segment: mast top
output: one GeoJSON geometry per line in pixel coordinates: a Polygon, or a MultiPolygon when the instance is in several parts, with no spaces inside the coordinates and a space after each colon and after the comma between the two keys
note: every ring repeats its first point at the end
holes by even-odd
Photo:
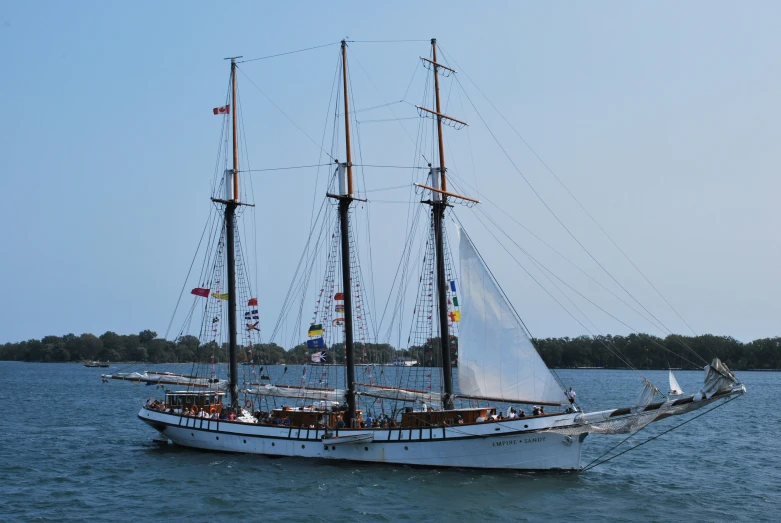
{"type": "Polygon", "coordinates": [[[232,64],[236,60],[240,58],[243,58],[243,56],[237,56],[233,57],[227,57],[223,59],[226,60],[231,60],[232,64]]]}

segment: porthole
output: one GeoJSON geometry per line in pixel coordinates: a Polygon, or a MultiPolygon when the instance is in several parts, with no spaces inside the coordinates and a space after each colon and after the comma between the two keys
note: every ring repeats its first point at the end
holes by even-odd
{"type": "Polygon", "coordinates": [[[301,447],[303,450],[305,448],[305,444],[302,444],[301,447]]]}
{"type": "Polygon", "coordinates": [[[528,425],[524,425],[524,428],[528,428],[528,425]]]}
{"type": "Polygon", "coordinates": [[[275,444],[276,443],[272,442],[272,446],[275,446],[275,444]]]}
{"type": "Polygon", "coordinates": [[[408,450],[408,446],[405,446],[404,449],[407,450],[408,450]]]}
{"type": "Polygon", "coordinates": [[[219,440],[219,436],[216,436],[216,440],[219,440]]]}
{"type": "Polygon", "coordinates": [[[368,451],[369,450],[368,447],[365,447],[365,451],[368,451]]]}
{"type": "Polygon", "coordinates": [[[248,442],[245,440],[243,440],[243,443],[245,444],[248,442]]]}
{"type": "Polygon", "coordinates": [[[191,433],[191,436],[194,437],[194,433],[191,433]]]}
{"type": "Polygon", "coordinates": [[[336,447],[334,446],[332,446],[332,450],[335,450],[336,447]]]}

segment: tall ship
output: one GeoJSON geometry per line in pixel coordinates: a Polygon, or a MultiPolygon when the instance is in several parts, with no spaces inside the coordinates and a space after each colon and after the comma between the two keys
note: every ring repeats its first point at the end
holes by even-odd
{"type": "Polygon", "coordinates": [[[397,299],[387,299],[394,314],[408,311],[405,353],[384,353],[374,313],[371,279],[364,277],[359,246],[366,223],[359,220],[357,207],[372,204],[357,188],[356,168],[370,176],[369,162],[354,162],[355,112],[351,104],[347,41],[341,41],[332,97],[335,135],[325,168],[330,181],[321,206],[313,211],[312,228],[272,337],[291,322],[304,359],[299,366],[265,366],[261,336],[258,291],[251,286],[250,253],[241,222],[253,207],[243,196],[240,148],[241,143],[237,78],[241,57],[230,59],[229,96],[213,113],[223,119],[225,167],[215,178],[205,259],[184,324],[197,329],[198,335],[179,333],[200,348],[202,360],[189,374],[148,371],[107,375],[103,378],[161,384],[164,395],[142,406],[137,417],[173,444],[203,450],[363,462],[487,469],[580,471],[582,449],[589,434],[630,434],[660,420],[721,404],[745,393],[746,389],[722,362],[714,360],[704,365],[703,388],[694,395],[670,397],[645,380],[639,400],[631,399],[617,408],[583,413],[571,388],[567,389],[543,361],[528,330],[457,214],[481,203],[453,183],[447,162],[445,128],[464,128],[468,123],[446,114],[439,82],[456,74],[453,64],[440,58],[436,39],[432,39],[428,56],[419,58],[426,75],[424,101],[414,107],[430,139],[429,146],[415,145],[420,160],[414,172],[426,177],[409,184],[417,202],[409,213],[410,232],[394,282],[397,299]],[[214,363],[226,350],[228,368],[214,363]],[[315,305],[312,318],[305,318],[306,303],[315,305]],[[293,295],[315,289],[298,303],[293,295]],[[312,281],[317,270],[323,276],[319,284],[312,281]],[[416,234],[421,247],[411,247],[416,234]]]}

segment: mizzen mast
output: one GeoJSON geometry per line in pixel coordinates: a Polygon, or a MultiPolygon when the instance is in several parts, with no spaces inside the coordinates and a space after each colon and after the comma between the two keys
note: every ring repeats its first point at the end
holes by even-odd
{"type": "Polygon", "coordinates": [[[349,208],[353,199],[353,191],[351,145],[346,49],[346,41],[342,39],[341,44],[343,83],[344,112],[346,147],[346,162],[338,165],[339,192],[338,197],[339,201],[338,208],[340,220],[342,280],[344,299],[344,317],[347,384],[346,395],[348,410],[349,427],[353,425],[356,415],[355,372],[352,297],[349,228],[349,208]]]}
{"type": "Polygon", "coordinates": [[[237,411],[239,407],[238,386],[237,337],[237,293],[235,259],[235,212],[239,203],[238,166],[237,114],[236,105],[236,56],[231,61],[231,101],[233,109],[232,114],[233,162],[232,176],[233,188],[232,198],[226,193],[225,222],[226,231],[228,284],[229,362],[230,366],[229,375],[229,388],[231,399],[231,410],[237,411]]]}

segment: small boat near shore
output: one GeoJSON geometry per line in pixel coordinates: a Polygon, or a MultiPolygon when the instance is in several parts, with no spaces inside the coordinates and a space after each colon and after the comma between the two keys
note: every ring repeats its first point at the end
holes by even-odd
{"type": "Polygon", "coordinates": [[[85,367],[92,368],[106,368],[110,367],[110,363],[109,361],[103,362],[95,361],[91,361],[83,364],[85,367]]]}

